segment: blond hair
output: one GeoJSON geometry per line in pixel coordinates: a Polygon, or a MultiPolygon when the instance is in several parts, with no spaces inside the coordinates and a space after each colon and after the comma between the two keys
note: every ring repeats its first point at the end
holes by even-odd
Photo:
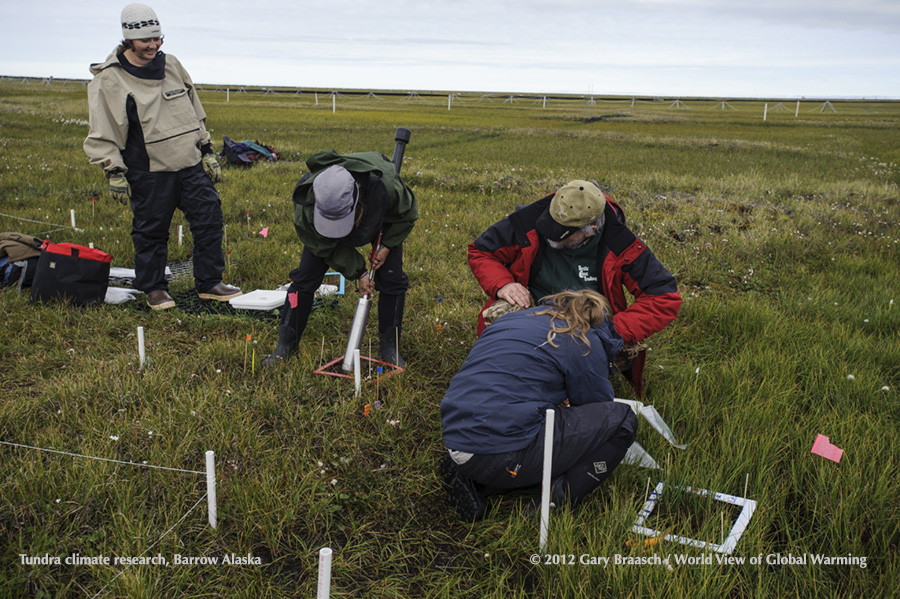
{"type": "Polygon", "coordinates": [[[603,295],[596,291],[588,289],[583,289],[576,291],[565,291],[545,297],[543,301],[546,308],[533,314],[538,315],[549,315],[551,319],[551,326],[546,339],[551,346],[557,347],[553,340],[556,334],[568,334],[584,342],[588,347],[589,354],[591,345],[586,336],[587,331],[592,327],[602,323],[612,311],[609,302],[603,295]],[[557,327],[557,321],[561,321],[563,326],[557,327]]]}

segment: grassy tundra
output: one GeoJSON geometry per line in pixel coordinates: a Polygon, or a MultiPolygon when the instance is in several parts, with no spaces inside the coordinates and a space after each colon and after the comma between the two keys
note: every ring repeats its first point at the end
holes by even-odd
{"type": "MultiPolygon", "coordinates": [[[[242,170],[227,168],[220,189],[227,226],[228,280],[248,290],[282,285],[300,257],[289,196],[309,154],[324,149],[391,152],[396,126],[412,129],[403,174],[419,198],[421,218],[405,250],[410,286],[403,342],[408,371],[353,394],[352,383],[312,373],[318,365],[342,353],[356,303],[352,287],[336,306],[314,311],[298,356],[282,367],[264,371],[251,366],[276,345],[275,319],[174,310],[156,314],[136,304],[77,309],[61,305],[33,305],[10,289],[0,292],[0,441],[137,463],[202,472],[206,449],[217,455],[219,528],[206,524],[203,475],[89,460],[0,444],[0,597],[216,597],[313,597],[319,548],[333,547],[332,597],[890,597],[900,581],[900,452],[900,231],[900,103],[852,102],[819,112],[820,102],[788,103],[786,111],[757,102],[688,101],[685,109],[658,102],[490,100],[478,96],[429,99],[338,97],[334,114],[328,97],[207,91],[201,93],[217,150],[223,138],[259,140],[282,151],[283,161],[242,170]],[[642,420],[637,439],[663,466],[662,472],[622,466],[593,499],[574,511],[554,511],[548,551],[575,565],[532,565],[539,531],[521,496],[496,500],[484,522],[466,526],[449,513],[434,470],[442,448],[438,406],[444,390],[474,341],[475,314],[484,299],[465,262],[467,243],[518,204],[528,203],[573,178],[594,178],[622,205],[633,227],[677,277],[685,302],[677,322],[652,338],[645,401],[658,409],[688,450],[674,450],[642,420]],[[613,560],[661,555],[703,558],[703,551],[667,542],[646,551],[628,542],[651,476],[652,486],[659,480],[743,496],[758,500],[758,508],[734,554],[745,564],[615,565],[613,560]],[[170,565],[46,565],[25,560],[45,556],[164,556],[170,565]],[[220,557],[259,557],[260,565],[175,565],[175,557],[220,557]],[[809,453],[820,432],[846,451],[839,464],[809,453]],[[794,564],[791,560],[809,556],[857,558],[853,565],[794,564]],[[138,367],[136,327],[146,330],[148,365],[138,367]],[[581,565],[581,557],[610,559],[609,565],[581,565]],[[383,407],[362,415],[378,399],[383,407]]],[[[82,85],[23,83],[0,81],[0,228],[98,247],[114,255],[113,266],[131,267],[130,211],[107,197],[105,180],[80,150],[88,117],[82,85]],[[68,226],[74,208],[79,232],[68,226]]],[[[734,513],[722,505],[669,493],[647,525],[716,543],[734,513]]],[[[190,257],[190,235],[178,246],[173,222],[170,263],[190,257]]],[[[187,293],[192,282],[177,279],[172,290],[187,293]]],[[[617,396],[633,397],[619,379],[617,396]]]]}

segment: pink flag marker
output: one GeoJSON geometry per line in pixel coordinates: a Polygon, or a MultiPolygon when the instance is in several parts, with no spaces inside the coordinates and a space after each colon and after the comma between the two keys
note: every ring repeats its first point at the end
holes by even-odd
{"type": "Polygon", "coordinates": [[[259,233],[261,235],[266,239],[269,231],[269,229],[268,227],[264,227],[259,233]]]}
{"type": "Polygon", "coordinates": [[[816,454],[839,463],[844,451],[840,448],[830,443],[829,438],[820,434],[818,434],[811,451],[811,453],[816,454]]]}
{"type": "Polygon", "coordinates": [[[298,303],[298,296],[296,292],[295,293],[291,293],[287,294],[287,299],[288,297],[289,304],[292,309],[297,307],[298,303]]]}

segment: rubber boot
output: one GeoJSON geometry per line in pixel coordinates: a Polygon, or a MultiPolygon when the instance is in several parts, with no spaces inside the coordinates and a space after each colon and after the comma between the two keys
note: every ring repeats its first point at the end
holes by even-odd
{"type": "Polygon", "coordinates": [[[405,302],[405,294],[397,295],[387,295],[382,293],[378,300],[379,336],[379,354],[381,360],[402,368],[406,368],[406,362],[399,353],[399,345],[405,302]]]}
{"type": "Polygon", "coordinates": [[[311,311],[314,298],[314,294],[308,294],[293,292],[296,302],[295,306],[291,306],[291,293],[290,291],[281,310],[281,320],[278,331],[279,335],[278,344],[274,351],[261,362],[261,366],[266,367],[286,359],[296,352],[311,311]]]}

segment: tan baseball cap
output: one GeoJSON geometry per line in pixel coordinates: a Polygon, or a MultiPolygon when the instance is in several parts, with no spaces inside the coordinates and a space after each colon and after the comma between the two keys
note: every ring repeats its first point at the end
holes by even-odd
{"type": "Polygon", "coordinates": [[[571,234],[592,223],[599,219],[604,212],[606,203],[605,197],[601,191],[594,183],[583,180],[573,180],[562,187],[556,192],[547,210],[539,218],[536,224],[538,231],[551,241],[562,241],[571,234]]]}

